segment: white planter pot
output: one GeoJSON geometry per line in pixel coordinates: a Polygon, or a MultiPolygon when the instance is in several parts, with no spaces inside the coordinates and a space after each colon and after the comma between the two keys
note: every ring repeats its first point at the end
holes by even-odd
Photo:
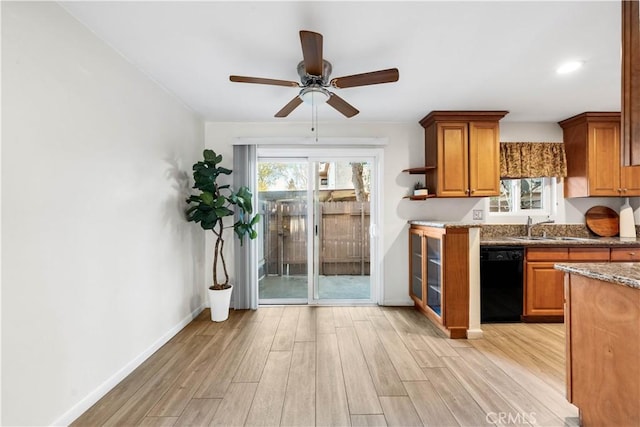
{"type": "Polygon", "coordinates": [[[221,322],[227,320],[229,313],[230,301],[233,287],[229,287],[228,289],[220,290],[216,290],[208,289],[209,298],[211,315],[211,320],[215,322],[221,322]]]}

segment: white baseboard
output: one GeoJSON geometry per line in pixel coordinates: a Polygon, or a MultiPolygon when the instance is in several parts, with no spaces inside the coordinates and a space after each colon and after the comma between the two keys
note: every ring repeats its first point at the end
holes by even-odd
{"type": "Polygon", "coordinates": [[[71,408],[59,418],[50,425],[54,426],[67,426],[70,424],[103,397],[129,374],[138,367],[155,352],[172,338],[203,311],[205,307],[202,305],[195,310],[180,321],[143,352],[128,363],[104,382],[100,386],[90,393],[71,408]]]}
{"type": "Polygon", "coordinates": [[[478,328],[479,329],[468,329],[467,332],[467,339],[479,339],[483,338],[483,332],[482,330],[478,328]]]}

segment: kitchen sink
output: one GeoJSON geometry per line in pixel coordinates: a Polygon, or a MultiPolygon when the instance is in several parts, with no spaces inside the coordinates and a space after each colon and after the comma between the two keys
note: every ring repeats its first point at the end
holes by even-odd
{"type": "Polygon", "coordinates": [[[571,241],[587,241],[591,240],[590,238],[578,237],[572,237],[561,236],[557,237],[553,237],[547,238],[552,240],[571,241]]]}
{"type": "Polygon", "coordinates": [[[530,236],[532,237],[524,236],[517,236],[508,238],[512,240],[527,241],[587,241],[592,240],[589,238],[581,237],[559,236],[530,236]]]}
{"type": "Polygon", "coordinates": [[[525,236],[517,236],[513,237],[508,237],[508,239],[513,240],[527,241],[534,240],[547,240],[547,238],[546,237],[536,236],[529,237],[525,236]]]}

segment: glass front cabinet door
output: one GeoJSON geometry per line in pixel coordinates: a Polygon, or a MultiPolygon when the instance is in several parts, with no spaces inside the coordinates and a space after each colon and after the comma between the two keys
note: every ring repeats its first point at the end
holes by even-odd
{"type": "Polygon", "coordinates": [[[441,251],[441,239],[439,238],[427,236],[426,241],[427,281],[426,285],[427,291],[427,306],[436,314],[442,318],[442,286],[441,251]]]}
{"type": "Polygon", "coordinates": [[[424,272],[423,254],[424,250],[424,242],[423,232],[420,230],[411,228],[410,233],[410,284],[409,293],[415,304],[423,306],[424,305],[423,296],[425,295],[424,288],[425,282],[423,279],[425,275],[424,272]]]}
{"type": "Polygon", "coordinates": [[[410,232],[410,295],[416,305],[423,310],[428,309],[438,316],[442,316],[442,285],[441,252],[442,235],[438,233],[434,233],[430,229],[418,227],[411,227],[410,232]]]}

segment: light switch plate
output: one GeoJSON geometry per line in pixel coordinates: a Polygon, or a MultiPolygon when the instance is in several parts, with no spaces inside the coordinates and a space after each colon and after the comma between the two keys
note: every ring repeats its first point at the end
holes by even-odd
{"type": "Polygon", "coordinates": [[[473,212],[473,220],[482,220],[484,211],[479,209],[474,209],[473,212]]]}

